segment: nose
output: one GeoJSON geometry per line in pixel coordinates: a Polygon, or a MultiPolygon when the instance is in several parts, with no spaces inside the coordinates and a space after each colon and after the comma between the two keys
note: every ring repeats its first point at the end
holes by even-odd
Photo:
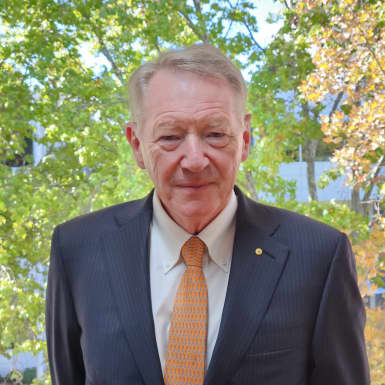
{"type": "Polygon", "coordinates": [[[183,153],[182,158],[180,164],[183,169],[188,170],[195,173],[203,171],[209,164],[209,160],[205,152],[205,145],[202,140],[198,135],[190,134],[185,137],[184,142],[182,148],[183,153]]]}

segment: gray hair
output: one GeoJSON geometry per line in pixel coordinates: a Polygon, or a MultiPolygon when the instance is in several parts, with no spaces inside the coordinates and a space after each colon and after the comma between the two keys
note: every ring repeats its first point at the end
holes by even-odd
{"type": "Polygon", "coordinates": [[[130,104],[132,115],[134,120],[139,122],[142,118],[141,111],[146,90],[151,79],[160,69],[168,69],[176,71],[182,71],[191,72],[201,76],[222,79],[226,80],[240,98],[241,106],[244,110],[246,107],[246,99],[247,91],[245,82],[240,71],[231,60],[227,57],[216,47],[206,44],[198,44],[181,49],[171,50],[162,53],[152,61],[144,63],[134,71],[128,83],[130,104]]]}

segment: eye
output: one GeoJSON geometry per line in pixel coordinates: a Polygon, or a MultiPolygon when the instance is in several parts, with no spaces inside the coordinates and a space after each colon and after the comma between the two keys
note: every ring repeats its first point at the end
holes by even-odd
{"type": "Polygon", "coordinates": [[[182,139],[182,137],[178,135],[165,135],[161,137],[160,136],[159,142],[160,146],[166,150],[173,150],[178,146],[182,139]]]}
{"type": "Polygon", "coordinates": [[[216,131],[212,131],[206,134],[206,140],[211,146],[216,147],[223,147],[228,144],[229,139],[228,135],[222,132],[216,131]]]}
{"type": "Polygon", "coordinates": [[[211,132],[207,135],[210,137],[215,138],[219,138],[224,136],[226,134],[219,132],[211,132]]]}
{"type": "Polygon", "coordinates": [[[161,139],[161,140],[169,142],[179,140],[180,138],[179,136],[175,135],[166,135],[168,136],[163,136],[161,139]]]}

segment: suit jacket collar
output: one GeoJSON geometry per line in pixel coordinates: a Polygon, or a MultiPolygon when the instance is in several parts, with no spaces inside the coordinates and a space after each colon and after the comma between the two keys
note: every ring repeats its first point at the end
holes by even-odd
{"type": "MultiPolygon", "coordinates": [[[[236,230],[231,269],[219,333],[210,364],[205,377],[205,385],[216,385],[228,383],[234,374],[257,332],[285,266],[289,250],[286,246],[278,242],[272,237],[279,227],[279,222],[274,210],[254,202],[246,197],[239,189],[235,188],[238,199],[238,207],[236,221],[236,230]],[[255,253],[256,248],[263,250],[261,256],[255,253]]],[[[107,269],[118,310],[128,343],[137,363],[145,384],[150,385],[163,385],[163,380],[155,336],[149,283],[148,252],[148,243],[149,230],[152,217],[152,192],[145,199],[128,203],[115,217],[119,228],[103,236],[102,242],[105,252],[107,269]]]]}
{"type": "Polygon", "coordinates": [[[272,236],[278,229],[280,224],[279,219],[276,214],[274,210],[270,207],[256,202],[248,197],[236,186],[234,188],[238,201],[237,222],[237,226],[244,226],[245,223],[247,223],[258,229],[258,232],[267,236],[272,236]]]}
{"type": "MultiPolygon", "coordinates": [[[[238,201],[237,220],[237,225],[239,225],[243,222],[249,222],[259,229],[259,231],[268,235],[272,235],[279,228],[279,221],[274,211],[272,211],[270,207],[257,203],[249,198],[236,186],[234,188],[238,201]]],[[[152,219],[152,202],[154,190],[152,190],[145,198],[128,203],[122,210],[115,214],[115,219],[119,227],[129,223],[135,216],[140,215],[150,216],[152,219]]]]}
{"type": "Polygon", "coordinates": [[[136,216],[143,216],[147,218],[152,219],[152,213],[153,211],[152,202],[154,190],[152,190],[147,196],[141,199],[134,201],[129,202],[118,212],[114,214],[117,225],[120,227],[130,223],[136,216]]]}

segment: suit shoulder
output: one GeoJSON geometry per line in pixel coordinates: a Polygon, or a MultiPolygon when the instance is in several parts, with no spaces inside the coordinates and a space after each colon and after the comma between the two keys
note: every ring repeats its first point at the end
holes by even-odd
{"type": "Polygon", "coordinates": [[[127,202],[111,206],[92,212],[71,219],[57,226],[55,231],[59,231],[64,245],[69,241],[72,243],[76,243],[94,239],[98,237],[102,234],[117,228],[120,221],[127,220],[139,214],[147,202],[149,198],[148,197],[141,199],[127,202]]]}
{"type": "Polygon", "coordinates": [[[329,225],[301,214],[284,209],[268,206],[269,211],[278,217],[279,225],[275,235],[276,239],[281,241],[293,249],[298,247],[302,250],[307,252],[308,258],[312,258],[320,254],[319,260],[330,261],[335,253],[337,248],[341,241],[345,242],[349,242],[345,234],[329,225]]]}
{"type": "Polygon", "coordinates": [[[296,235],[296,233],[321,233],[336,239],[340,237],[342,233],[338,230],[324,223],[301,214],[285,209],[257,202],[247,197],[236,187],[235,191],[238,197],[238,206],[240,215],[253,223],[259,228],[270,235],[277,232],[287,234],[290,236],[296,235]]]}
{"type": "Polygon", "coordinates": [[[289,210],[252,201],[252,204],[248,207],[253,208],[255,217],[259,217],[258,222],[261,223],[261,217],[265,218],[265,221],[272,224],[271,228],[277,237],[287,237],[291,239],[307,241],[305,240],[318,239],[327,240],[328,245],[336,244],[343,234],[338,230],[327,224],[304,215],[289,210]]]}
{"type": "Polygon", "coordinates": [[[304,227],[304,231],[306,229],[326,232],[338,236],[342,233],[340,231],[325,223],[302,214],[296,212],[281,208],[271,206],[267,206],[276,213],[274,214],[280,217],[282,225],[290,225],[294,224],[298,226],[304,227]]]}

